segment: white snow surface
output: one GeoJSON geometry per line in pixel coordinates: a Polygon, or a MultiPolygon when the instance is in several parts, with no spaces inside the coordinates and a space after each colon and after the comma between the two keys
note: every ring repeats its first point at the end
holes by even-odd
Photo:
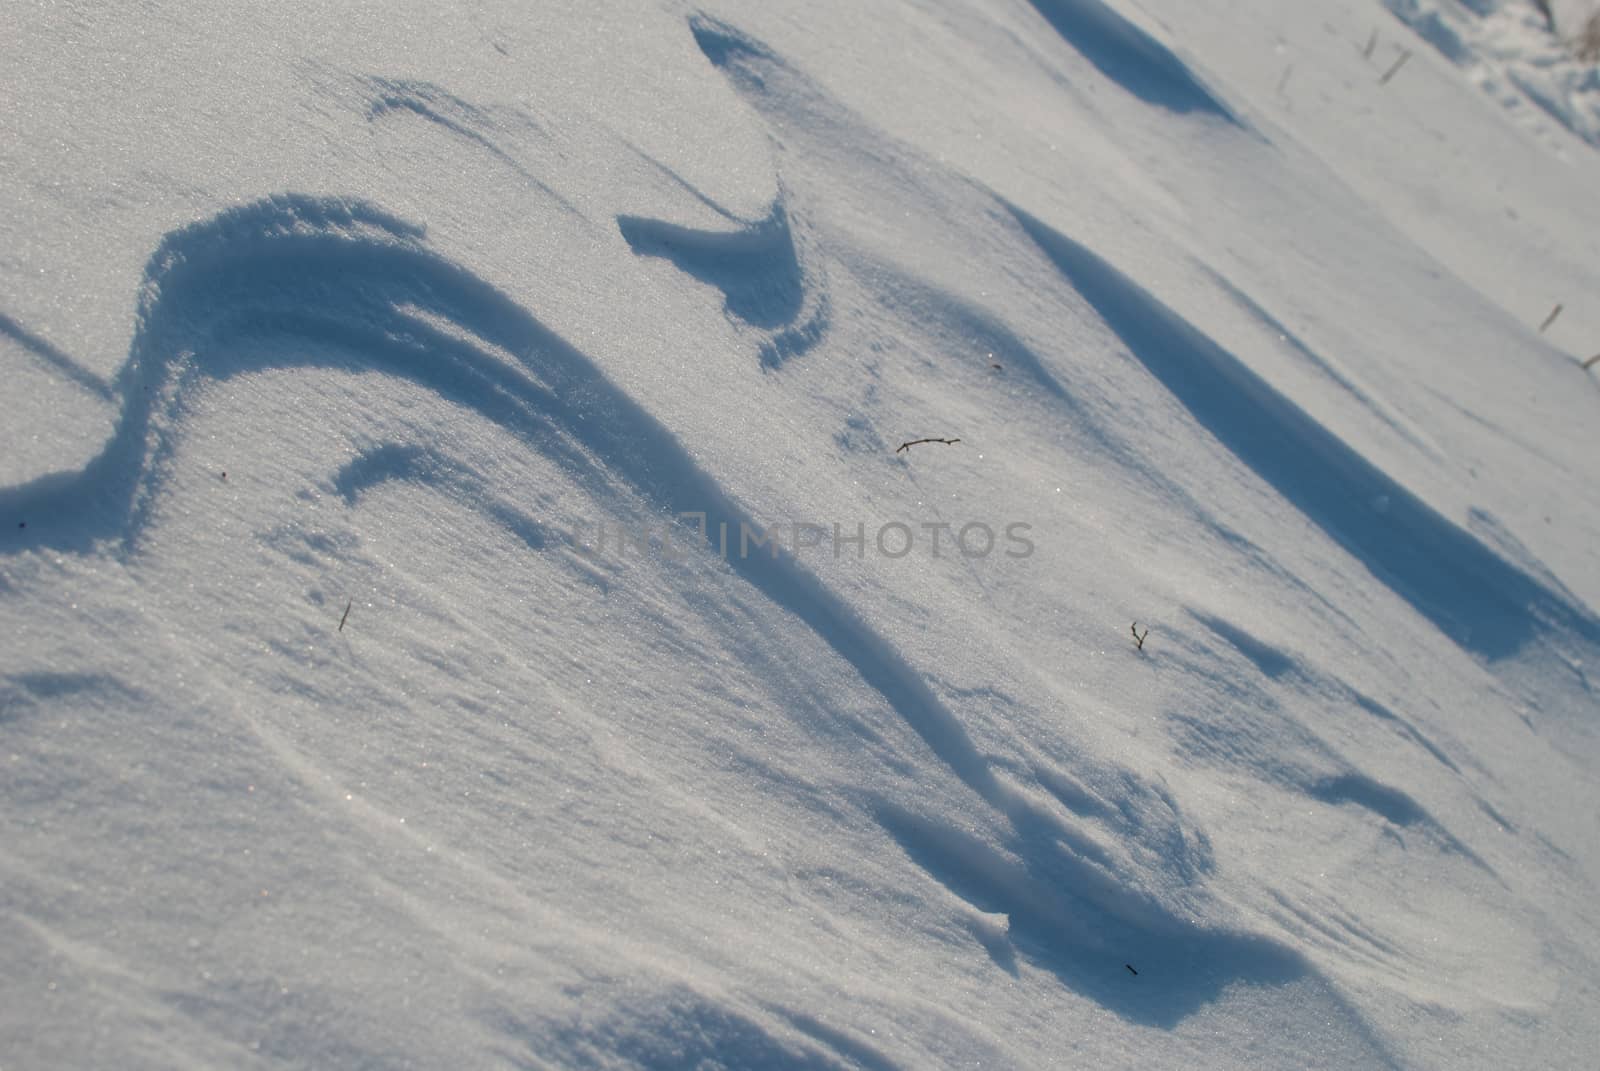
{"type": "Polygon", "coordinates": [[[1557,125],[1600,148],[1600,64],[1582,60],[1581,39],[1589,19],[1600,19],[1600,9],[1593,0],[1551,0],[1541,6],[1529,0],[1385,0],[1391,11],[1445,57],[1461,65],[1475,82],[1536,129],[1557,125]]]}
{"type": "Polygon", "coordinates": [[[344,1068],[1591,1067],[1600,1039],[1600,449],[1600,179],[1592,125],[1537,122],[1486,83],[1549,67],[1516,5],[1336,0],[890,0],[256,4],[10,0],[0,14],[0,1068],[344,1068]],[[1449,7],[1480,17],[1449,57],[1393,15],[1449,7]],[[739,548],[740,529],[771,529],[783,549],[739,548]]]}

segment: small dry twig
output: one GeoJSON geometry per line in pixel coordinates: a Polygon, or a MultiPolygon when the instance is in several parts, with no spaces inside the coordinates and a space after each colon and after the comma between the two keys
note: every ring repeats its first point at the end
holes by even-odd
{"type": "Polygon", "coordinates": [[[1598,353],[1583,362],[1582,367],[1586,370],[1592,368],[1598,363],[1600,363],[1600,353],[1598,353]]]}
{"type": "Polygon", "coordinates": [[[1139,632],[1136,621],[1131,625],[1131,631],[1136,644],[1136,648],[1141,651],[1145,641],[1149,634],[1149,628],[1147,627],[1142,635],[1139,632]]]}
{"type": "Polygon", "coordinates": [[[1543,322],[1539,328],[1539,333],[1543,333],[1552,325],[1562,312],[1564,307],[1562,303],[1557,303],[1543,322]]]}
{"type": "Polygon", "coordinates": [[[921,444],[936,443],[948,445],[953,445],[962,441],[958,438],[925,438],[906,442],[898,447],[895,452],[897,454],[904,451],[908,451],[910,447],[921,444]]]}
{"type": "Polygon", "coordinates": [[[1596,11],[1588,19],[1573,41],[1574,52],[1579,60],[1586,63],[1600,62],[1600,11],[1596,11]]]}
{"type": "Polygon", "coordinates": [[[348,600],[347,605],[339,623],[338,631],[342,632],[351,610],[353,604],[353,600],[348,600]]]}
{"type": "Polygon", "coordinates": [[[1379,36],[1378,30],[1374,28],[1371,33],[1369,40],[1362,54],[1364,59],[1370,61],[1378,42],[1379,36]]]}
{"type": "Polygon", "coordinates": [[[1410,59],[1412,54],[1409,49],[1404,49],[1394,63],[1384,75],[1380,79],[1380,86],[1389,84],[1389,82],[1410,59]]]}

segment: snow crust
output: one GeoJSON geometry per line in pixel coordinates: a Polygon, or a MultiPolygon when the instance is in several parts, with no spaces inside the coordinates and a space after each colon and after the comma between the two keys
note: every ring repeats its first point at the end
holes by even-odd
{"type": "Polygon", "coordinates": [[[1567,57],[1528,4],[1442,0],[1212,3],[1106,0],[531,3],[14,3],[0,23],[0,1067],[257,1068],[1590,1067],[1599,1040],[1600,460],[1600,195],[1595,73],[1567,57]]]}

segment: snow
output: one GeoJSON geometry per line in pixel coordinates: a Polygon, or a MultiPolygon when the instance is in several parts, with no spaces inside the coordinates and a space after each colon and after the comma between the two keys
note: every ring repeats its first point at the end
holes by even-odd
{"type": "Polygon", "coordinates": [[[1593,144],[1600,145],[1600,67],[1577,57],[1575,44],[1585,20],[1597,13],[1583,0],[1567,0],[1546,5],[1550,17],[1535,4],[1501,0],[1385,0],[1392,12],[1447,58],[1464,68],[1483,90],[1501,100],[1507,109],[1524,116],[1535,130],[1553,124],[1593,144]]]}
{"type": "Polygon", "coordinates": [[[0,392],[0,1067],[1587,1067],[1600,1037],[1597,661],[1600,657],[1600,382],[1600,207],[1593,78],[1520,2],[1053,0],[600,5],[563,3],[204,5],[11,4],[0,17],[0,392]]]}

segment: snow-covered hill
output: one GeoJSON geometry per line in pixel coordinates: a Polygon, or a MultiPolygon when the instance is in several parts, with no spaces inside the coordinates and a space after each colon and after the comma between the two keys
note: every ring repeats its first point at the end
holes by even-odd
{"type": "Polygon", "coordinates": [[[1115,0],[570,3],[128,4],[17,2],[0,13],[0,399],[0,1068],[1587,1067],[1599,1038],[1600,464],[1600,303],[1600,161],[1585,123],[1595,70],[1545,57],[1532,4],[1115,0]],[[1569,94],[1528,119],[1532,68],[1569,94]]]}

